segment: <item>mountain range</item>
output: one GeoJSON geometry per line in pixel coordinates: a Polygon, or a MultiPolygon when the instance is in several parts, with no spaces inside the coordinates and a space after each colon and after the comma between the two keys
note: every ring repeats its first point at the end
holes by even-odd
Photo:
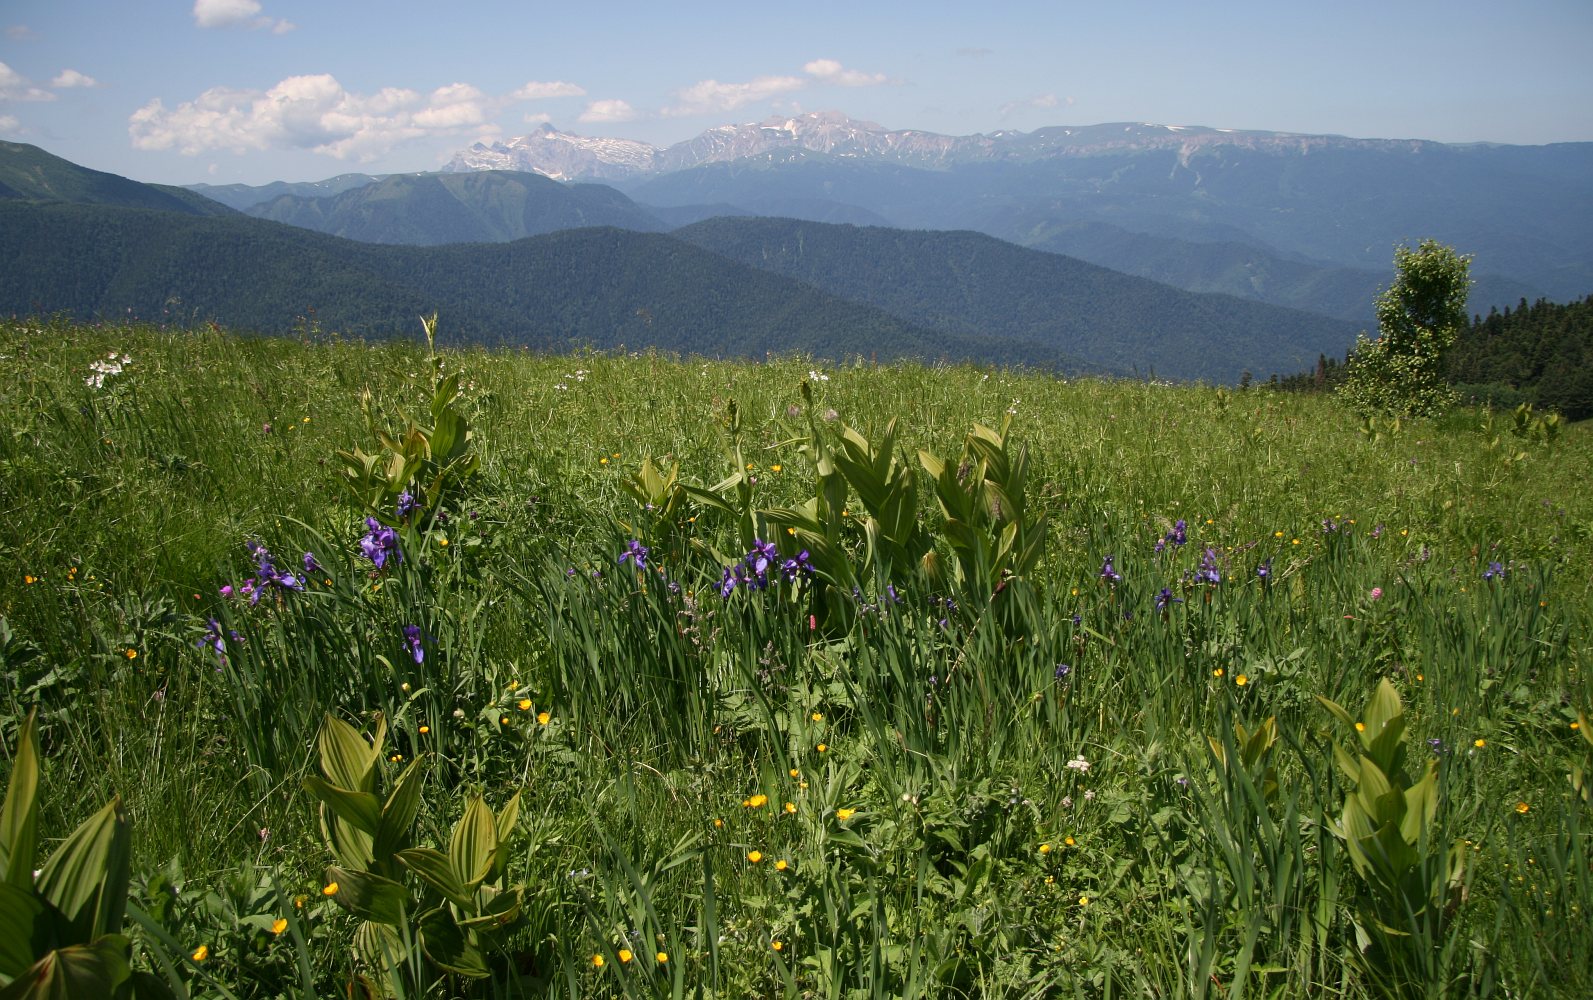
{"type": "Polygon", "coordinates": [[[816,112],[712,129],[664,149],[626,140],[582,137],[545,125],[525,136],[459,151],[445,170],[519,169],[565,180],[607,180],[647,207],[724,204],[769,216],[771,203],[826,202],[872,213],[874,224],[930,229],[970,229],[1039,249],[1054,249],[1060,232],[1070,255],[1193,290],[1218,291],[1348,318],[1370,319],[1369,301],[1361,294],[1385,282],[1394,245],[1432,237],[1475,255],[1476,308],[1544,295],[1575,299],[1593,288],[1593,143],[1518,146],[1361,138],[1127,123],[952,136],[882,127],[834,112],[816,112]],[[1214,272],[1203,248],[1218,244],[1231,266],[1214,272]]]}
{"type": "MultiPolygon", "coordinates": [[[[410,329],[414,313],[441,310],[455,335],[471,341],[563,349],[572,345],[656,347],[690,354],[760,356],[767,351],[1020,363],[1060,369],[1234,381],[1243,370],[1289,372],[1350,345],[1354,327],[1323,317],[1220,296],[1190,293],[972,233],[919,232],[748,217],[712,219],[669,234],[607,227],[566,229],[510,241],[403,247],[355,241],[244,215],[210,201],[150,210],[142,185],[124,186],[30,147],[24,155],[54,180],[36,191],[77,192],[81,198],[0,197],[0,311],[188,321],[203,319],[270,333],[302,328],[312,315],[326,328],[372,337],[410,329]]],[[[599,207],[630,213],[635,207],[619,194],[517,173],[489,172],[462,177],[398,175],[321,199],[320,221],[381,209],[403,225],[467,218],[463,206],[496,206],[472,217],[495,225],[599,207]]]]}

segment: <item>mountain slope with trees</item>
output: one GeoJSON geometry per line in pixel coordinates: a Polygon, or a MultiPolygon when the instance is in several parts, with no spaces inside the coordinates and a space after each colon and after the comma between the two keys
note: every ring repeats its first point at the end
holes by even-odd
{"type": "Polygon", "coordinates": [[[1323,352],[1342,353],[1355,337],[1352,324],[1226,296],[1189,293],[1055,254],[1030,250],[973,232],[927,232],[831,225],[776,219],[715,219],[674,231],[675,236],[738,261],[814,285],[830,293],[887,310],[909,322],[938,328],[1040,342],[1103,367],[1225,382],[1237,381],[1243,371],[1293,371],[1323,352]]]}
{"type": "Polygon", "coordinates": [[[573,230],[507,243],[420,248],[363,244],[247,217],[202,218],[171,213],[62,204],[35,205],[0,201],[0,311],[17,314],[65,313],[80,319],[144,319],[191,323],[207,321],[264,333],[289,333],[313,323],[339,333],[378,338],[413,331],[415,316],[439,310],[449,336],[464,341],[566,351],[579,346],[649,348],[714,356],[762,357],[766,352],[805,352],[836,359],[861,354],[880,358],[965,359],[1077,370],[1079,366],[1053,346],[917,326],[870,306],[849,302],[789,279],[735,263],[670,237],[608,228],[573,230]]]}

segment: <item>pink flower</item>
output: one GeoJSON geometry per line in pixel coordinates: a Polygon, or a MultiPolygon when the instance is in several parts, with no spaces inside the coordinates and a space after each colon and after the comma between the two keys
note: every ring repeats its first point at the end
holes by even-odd
{"type": "Polygon", "coordinates": [[[1374,587],[1370,592],[1369,596],[1372,601],[1378,600],[1382,597],[1383,593],[1382,589],[1379,587],[1374,587]]]}

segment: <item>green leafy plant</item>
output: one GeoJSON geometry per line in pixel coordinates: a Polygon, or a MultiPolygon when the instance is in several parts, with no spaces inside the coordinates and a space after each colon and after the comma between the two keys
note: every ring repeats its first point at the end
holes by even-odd
{"type": "Polygon", "coordinates": [[[1390,989],[1403,994],[1418,994],[1441,987],[1447,960],[1444,938],[1463,896],[1466,854],[1463,840],[1440,841],[1440,786],[1437,760],[1430,758],[1413,775],[1406,759],[1406,722],[1402,699],[1387,678],[1383,678],[1357,720],[1335,702],[1318,696],[1323,706],[1356,734],[1355,751],[1334,745],[1335,762],[1355,787],[1346,793],[1340,818],[1331,828],[1344,844],[1362,886],[1355,922],[1358,940],[1374,974],[1390,989]]]}
{"type": "Polygon", "coordinates": [[[0,986],[0,999],[95,997],[168,997],[172,995],[160,978],[131,968],[132,941],[121,932],[126,910],[131,858],[131,823],[118,796],[81,824],[34,875],[32,864],[39,845],[39,745],[35,715],[30,713],[20,733],[4,804],[0,809],[0,986]]]}
{"type": "Polygon", "coordinates": [[[374,453],[358,449],[337,452],[346,484],[360,504],[384,517],[400,494],[411,491],[419,510],[434,513],[452,490],[479,470],[481,456],[472,449],[473,431],[455,404],[459,396],[459,371],[444,375],[442,358],[434,350],[437,315],[422,318],[434,374],[428,424],[406,416],[406,428],[395,436],[377,425],[373,396],[367,388],[361,395],[360,406],[368,428],[380,445],[374,453]]]}
{"type": "Polygon", "coordinates": [[[1415,249],[1400,245],[1395,251],[1396,280],[1376,299],[1375,308],[1381,337],[1373,342],[1360,335],[1340,393],[1362,414],[1432,416],[1451,404],[1455,396],[1445,377],[1444,360],[1467,322],[1466,305],[1469,288],[1469,258],[1429,238],[1415,249]]]}
{"type": "Polygon", "coordinates": [[[325,886],[333,901],[363,922],[355,934],[355,949],[361,961],[381,971],[395,993],[403,981],[421,982],[420,955],[444,972],[475,978],[488,977],[483,940],[515,925],[520,913],[525,888],[502,886],[511,838],[518,821],[518,793],[495,815],[480,796],[471,798],[455,827],[446,853],[429,847],[410,847],[424,776],[424,757],[413,761],[393,783],[384,800],[379,797],[379,768],[386,731],[385,720],[378,715],[375,732],[369,742],[347,723],[327,715],[320,735],[321,776],[307,776],[304,786],[320,800],[322,831],[338,863],[325,868],[325,886]],[[416,897],[404,880],[405,873],[415,874],[427,891],[416,897]]]}

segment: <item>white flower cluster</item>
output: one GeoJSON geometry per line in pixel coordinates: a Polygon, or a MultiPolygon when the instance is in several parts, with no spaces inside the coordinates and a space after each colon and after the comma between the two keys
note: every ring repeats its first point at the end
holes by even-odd
{"type": "Polygon", "coordinates": [[[554,389],[560,391],[568,390],[570,381],[579,382],[584,382],[590,370],[578,369],[572,374],[565,374],[560,382],[555,384],[554,389]]]}
{"type": "Polygon", "coordinates": [[[103,388],[106,379],[121,374],[126,366],[131,364],[133,360],[129,355],[112,351],[106,360],[97,360],[89,365],[91,374],[85,377],[85,384],[91,388],[98,389],[103,388]]]}
{"type": "Polygon", "coordinates": [[[809,380],[816,382],[825,382],[830,381],[830,376],[818,370],[810,370],[809,375],[809,380]]]}
{"type": "Polygon", "coordinates": [[[1066,763],[1065,767],[1075,770],[1082,774],[1088,773],[1091,766],[1082,754],[1066,763]]]}

